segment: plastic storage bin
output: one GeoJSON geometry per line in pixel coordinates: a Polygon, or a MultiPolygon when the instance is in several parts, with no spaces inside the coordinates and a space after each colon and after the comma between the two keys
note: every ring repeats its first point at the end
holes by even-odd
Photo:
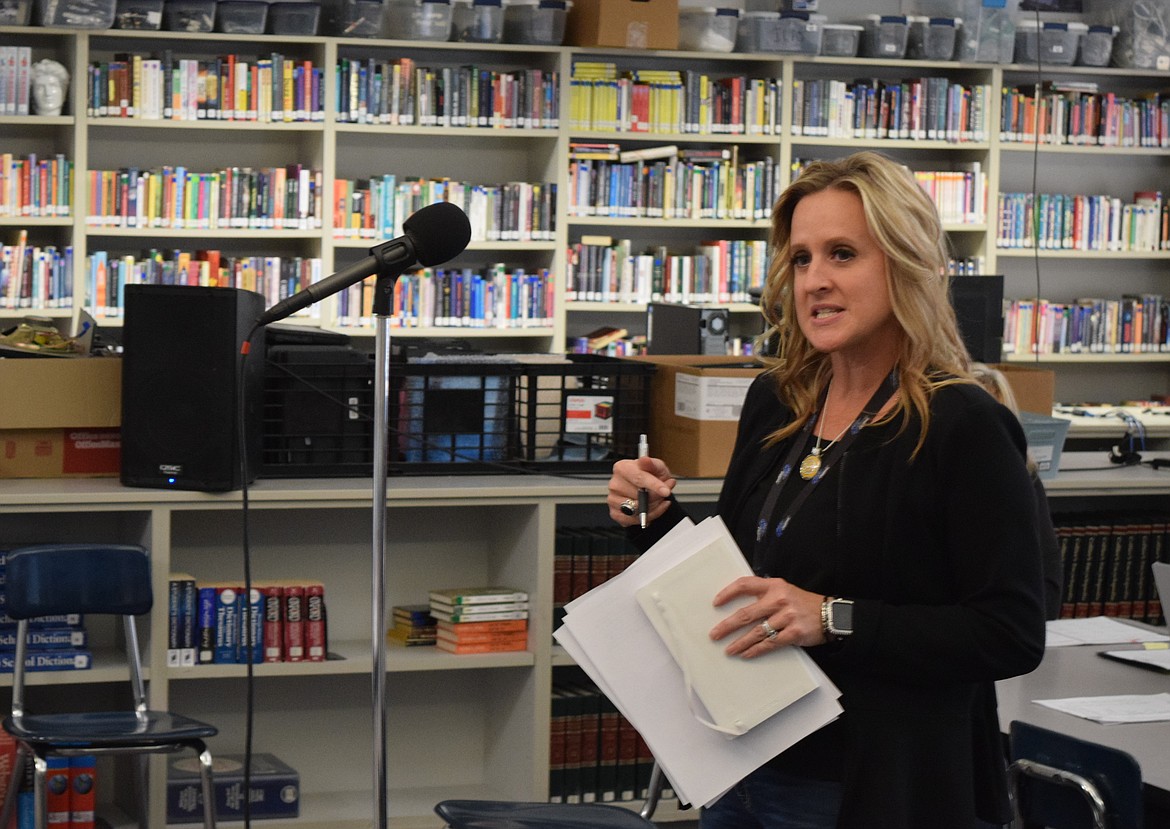
{"type": "Polygon", "coordinates": [[[820,54],[824,56],[839,57],[853,57],[857,55],[860,47],[860,43],[864,27],[860,25],[827,23],[822,26],[823,31],[820,54]]]}
{"type": "Polygon", "coordinates": [[[679,48],[683,50],[714,52],[731,52],[734,47],[738,29],[740,10],[735,8],[697,7],[684,7],[679,9],[679,48]]]}
{"type": "Polygon", "coordinates": [[[163,0],[117,0],[115,19],[115,27],[120,29],[135,30],[159,30],[162,24],[163,0]]]}
{"type": "Polygon", "coordinates": [[[1114,25],[1119,28],[1112,45],[1112,64],[1119,67],[1170,70],[1170,0],[1084,0],[1085,20],[1091,24],[1114,25]]]}
{"type": "Polygon", "coordinates": [[[779,44],[776,52],[816,55],[820,52],[823,35],[823,27],[827,20],[826,15],[795,11],[781,11],[779,22],[779,44]]]}
{"type": "Polygon", "coordinates": [[[1035,19],[1025,18],[1017,21],[1015,53],[1014,59],[1016,63],[1028,64],[1039,62],[1053,65],[1071,65],[1075,60],[1081,35],[1087,32],[1087,24],[1075,22],[1046,22],[1038,23],[1035,19]]]}
{"type": "Polygon", "coordinates": [[[1037,464],[1037,475],[1042,479],[1055,478],[1059,470],[1060,458],[1070,425],[1070,420],[1021,411],[1019,416],[1026,438],[1029,453],[1037,464]]]}
{"type": "Polygon", "coordinates": [[[866,57],[889,59],[901,59],[905,56],[909,34],[909,18],[904,15],[881,15],[873,14],[866,17],[861,54],[866,57]]]}
{"type": "Polygon", "coordinates": [[[502,40],[503,30],[503,9],[501,0],[453,0],[452,11],[452,40],[467,42],[497,43],[502,40]]]}
{"type": "Polygon", "coordinates": [[[1088,26],[1087,30],[1081,35],[1076,63],[1087,66],[1103,67],[1109,65],[1112,53],[1114,39],[1118,32],[1118,27],[1113,25],[1106,25],[1096,24],[1088,26]]]}
{"type": "Polygon", "coordinates": [[[216,0],[166,0],[163,15],[164,28],[171,31],[190,32],[211,32],[214,27],[216,12],[216,0]]]}
{"type": "Polygon", "coordinates": [[[267,24],[269,33],[280,35],[317,35],[320,20],[321,8],[318,3],[296,2],[273,2],[269,7],[267,24]]]}
{"type": "Polygon", "coordinates": [[[380,37],[383,15],[383,6],[380,0],[325,0],[322,7],[323,25],[327,33],[347,37],[380,37]]]}
{"type": "Polygon", "coordinates": [[[953,59],[958,38],[958,31],[962,22],[960,18],[915,16],[910,18],[907,57],[918,60],[927,60],[948,61],[953,59]]]}
{"type": "Polygon", "coordinates": [[[31,19],[32,0],[0,0],[0,25],[19,26],[28,25],[31,19]]]}
{"type": "Polygon", "coordinates": [[[384,8],[382,32],[385,37],[412,40],[435,41],[444,41],[450,39],[452,26],[452,8],[450,0],[407,0],[407,2],[397,2],[387,3],[384,8]]]}
{"type": "Polygon", "coordinates": [[[103,29],[112,27],[116,9],[115,0],[37,0],[38,24],[45,27],[89,29],[103,29]]]}
{"type": "Polygon", "coordinates": [[[265,31],[269,3],[256,0],[219,0],[217,7],[216,20],[217,31],[230,34],[261,34],[265,31]]]}
{"type": "Polygon", "coordinates": [[[564,40],[567,16],[572,6],[571,0],[505,0],[504,11],[504,40],[510,43],[540,45],[561,45],[564,40]]]}

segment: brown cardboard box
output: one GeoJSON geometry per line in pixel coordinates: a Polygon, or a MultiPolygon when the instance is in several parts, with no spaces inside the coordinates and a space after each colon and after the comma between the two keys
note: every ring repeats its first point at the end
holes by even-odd
{"type": "Polygon", "coordinates": [[[0,478],[117,476],[120,470],[121,360],[112,358],[1,358],[0,363],[0,478]]]}
{"type": "Polygon", "coordinates": [[[565,43],[574,45],[622,47],[636,49],[678,49],[678,0],[574,0],[567,19],[565,43]]]}
{"type": "Polygon", "coordinates": [[[1051,416],[1055,397],[1055,375],[1053,371],[1006,363],[1000,363],[991,365],[1002,372],[1010,385],[1020,410],[1047,416],[1051,416]]]}
{"type": "Polygon", "coordinates": [[[763,368],[750,358],[710,355],[660,355],[629,358],[654,363],[656,368],[651,387],[651,410],[648,437],[651,455],[662,459],[675,475],[689,477],[721,477],[725,474],[734,444],[743,398],[751,382],[763,368]]]}

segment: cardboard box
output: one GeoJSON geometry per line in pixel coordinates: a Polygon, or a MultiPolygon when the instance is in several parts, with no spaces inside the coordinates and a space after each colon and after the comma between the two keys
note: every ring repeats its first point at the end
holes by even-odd
{"type": "Polygon", "coordinates": [[[751,359],[714,355],[660,355],[628,358],[655,363],[656,368],[651,387],[651,411],[648,438],[652,455],[661,458],[675,475],[687,477],[721,477],[725,474],[734,444],[742,404],[748,388],[763,367],[751,359]]]}
{"type": "Polygon", "coordinates": [[[1008,363],[998,363],[991,366],[1002,372],[1010,385],[1020,410],[1047,416],[1051,416],[1055,398],[1055,373],[1050,370],[1040,369],[1008,363]]]}
{"type": "Polygon", "coordinates": [[[574,0],[567,19],[565,42],[572,45],[621,47],[636,49],[678,49],[678,0],[574,0]]]}
{"type": "Polygon", "coordinates": [[[121,360],[114,358],[0,358],[0,478],[117,476],[120,471],[121,360]]]}

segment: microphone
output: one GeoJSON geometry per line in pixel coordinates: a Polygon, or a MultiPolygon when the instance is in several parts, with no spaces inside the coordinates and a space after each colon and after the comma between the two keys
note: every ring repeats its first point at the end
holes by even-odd
{"type": "Polygon", "coordinates": [[[395,277],[408,267],[416,263],[429,267],[443,263],[456,256],[466,248],[471,236],[470,224],[466,214],[456,205],[446,202],[439,202],[421,208],[403,222],[404,235],[371,248],[370,256],[331,275],[274,305],[260,315],[256,324],[263,326],[282,319],[385,269],[395,269],[395,277]]]}

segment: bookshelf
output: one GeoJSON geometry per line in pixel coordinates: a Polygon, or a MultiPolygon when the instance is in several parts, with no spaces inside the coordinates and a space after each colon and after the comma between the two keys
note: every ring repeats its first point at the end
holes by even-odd
{"type": "MultiPolygon", "coordinates": [[[[416,601],[439,582],[510,582],[528,590],[532,603],[528,651],[455,657],[426,647],[388,649],[388,759],[391,827],[409,829],[435,826],[431,808],[443,798],[543,799],[548,793],[550,701],[557,668],[572,664],[552,641],[555,534],[560,526],[604,525],[603,480],[510,475],[397,479],[390,481],[388,498],[387,605],[416,601]]],[[[368,826],[371,815],[369,672],[371,668],[368,524],[372,493],[366,480],[261,480],[250,491],[254,578],[291,577],[325,580],[331,652],[342,658],[319,663],[256,664],[256,748],[274,753],[300,772],[302,807],[297,829],[368,826]]],[[[205,579],[240,579],[240,495],[128,489],[111,479],[9,481],[0,511],[0,533],[8,545],[44,540],[45,526],[54,526],[54,538],[144,544],[151,549],[156,593],[164,593],[169,572],[183,570],[205,579]]],[[[212,750],[236,753],[243,749],[244,666],[212,665],[179,668],[165,666],[167,603],[157,602],[144,629],[151,705],[172,707],[215,723],[221,729],[212,750]]],[[[1056,513],[1107,500],[1111,508],[1153,509],[1170,495],[1170,476],[1150,468],[1102,469],[1098,453],[1071,453],[1064,467],[1085,467],[1046,483],[1056,513]]],[[[66,704],[70,695],[110,693],[123,677],[100,664],[93,671],[32,676],[34,684],[53,685],[66,704]]],[[[719,480],[687,480],[679,483],[679,497],[700,510],[718,496],[719,480]]],[[[152,822],[162,825],[161,764],[152,777],[152,822]]],[[[115,648],[113,627],[90,632],[95,648],[115,648]]],[[[667,802],[658,813],[660,823],[688,817],[667,802]]]]}
{"type": "MultiPolygon", "coordinates": [[[[473,215],[473,241],[449,268],[485,271],[503,286],[524,285],[526,313],[500,312],[500,323],[447,325],[441,316],[409,313],[426,287],[410,286],[394,335],[471,338],[494,350],[561,351],[593,328],[617,323],[635,333],[644,330],[644,302],[639,294],[577,292],[575,251],[584,241],[638,254],[673,256],[676,269],[690,268],[696,244],[710,241],[746,245],[768,238],[766,211],[657,215],[627,203],[623,211],[588,209],[577,203],[579,145],[612,145],[619,154],[676,146],[682,156],[728,155],[723,182],[749,179],[764,199],[787,182],[794,163],[869,147],[889,153],[923,176],[977,175],[986,189],[987,213],[946,218],[955,258],[987,273],[1004,272],[1007,298],[1039,297],[1063,304],[1085,296],[1164,293],[1165,250],[1070,250],[1003,246],[996,212],[1001,196],[1030,191],[1034,164],[1039,194],[1107,195],[1126,203],[1139,191],[1158,191],[1170,146],[1100,146],[1046,141],[1036,148],[1017,119],[1000,130],[1002,116],[1036,93],[1035,67],[945,62],[426,42],[320,37],[292,37],[0,27],[0,45],[31,44],[33,58],[53,57],[71,69],[71,90],[63,116],[0,116],[5,136],[0,152],[45,158],[59,153],[75,165],[75,192],[70,216],[0,216],[2,240],[11,245],[25,229],[30,244],[72,248],[72,302],[84,302],[88,284],[86,257],[105,251],[112,261],[156,247],[164,261],[175,251],[219,250],[221,257],[277,257],[302,263],[301,280],[343,268],[393,231],[392,221],[354,227],[354,207],[398,192],[398,213],[407,215],[444,187],[455,201],[476,197],[475,210],[523,204],[526,218],[518,227],[495,227],[473,215]],[[251,62],[278,55],[296,67],[310,64],[318,76],[316,105],[303,120],[149,120],[85,114],[88,68],[135,56],[209,62],[230,55],[251,62]],[[88,215],[91,171],[130,168],[158,172],[175,164],[209,175],[239,168],[299,168],[309,173],[315,212],[308,222],[262,227],[167,227],[100,224],[88,215]],[[941,94],[947,107],[982,116],[982,130],[958,123],[949,133],[883,130],[879,107],[859,136],[829,125],[830,114],[840,122],[847,91],[855,105],[921,100],[927,115],[941,94]],[[651,86],[675,72],[685,91],[657,97],[684,107],[672,122],[670,109],[657,108],[649,125],[615,123],[600,92],[583,112],[584,78],[608,70],[631,88],[651,86]],[[466,106],[448,110],[392,106],[393,67],[430,70],[431,85],[444,83],[466,106]],[[745,109],[746,119],[698,109],[696,91],[716,87],[745,109]],[[424,179],[425,195],[400,193],[410,178],[424,179]],[[1101,282],[1104,260],[1109,260],[1110,284],[1101,282]],[[484,113],[474,126],[462,112],[484,113]],[[1075,186],[1066,179],[1071,165],[1078,171],[1075,186]]],[[[1034,353],[1026,346],[1006,359],[1051,364],[1058,369],[1058,399],[1140,398],[1165,385],[1170,353],[1034,353]],[[1123,378],[1098,364],[1125,365],[1123,378]]],[[[1162,87],[1164,72],[1045,66],[1043,98],[1076,96],[1095,83],[1098,95],[1140,103],[1162,87]]],[[[373,331],[358,308],[360,288],[311,308],[303,322],[368,338],[373,331]]],[[[751,303],[714,296],[733,311],[732,335],[748,339],[759,329],[751,303]]],[[[70,309],[42,301],[27,308],[0,308],[0,320],[35,312],[63,318],[70,309]]],[[[626,179],[659,194],[652,161],[626,179]]],[[[702,290],[674,295],[702,302],[702,290]]],[[[711,176],[707,161],[696,161],[701,176],[711,176]]]]}

